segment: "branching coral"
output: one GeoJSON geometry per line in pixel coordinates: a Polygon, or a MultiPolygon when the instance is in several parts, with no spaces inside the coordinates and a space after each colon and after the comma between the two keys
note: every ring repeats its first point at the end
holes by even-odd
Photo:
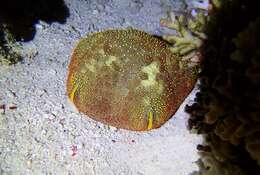
{"type": "Polygon", "coordinates": [[[203,28],[205,25],[207,20],[207,16],[206,16],[202,13],[198,13],[195,17],[195,19],[189,18],[191,19],[187,19],[184,15],[177,16],[172,12],[171,12],[168,19],[163,19],[160,21],[162,26],[165,26],[178,32],[178,35],[164,35],[163,38],[164,39],[170,43],[174,44],[173,45],[170,49],[173,53],[182,56],[183,60],[189,60],[189,66],[193,66],[198,65],[201,61],[202,57],[200,52],[199,51],[200,47],[202,46],[203,42],[206,38],[206,36],[204,32],[203,33],[203,28]]]}
{"type": "Polygon", "coordinates": [[[133,130],[148,130],[160,127],[163,124],[170,118],[194,86],[196,79],[193,74],[194,69],[186,66],[179,58],[171,52],[166,42],[144,32],[132,29],[125,30],[110,30],[93,34],[85,38],[81,39],[77,47],[75,48],[69,68],[69,72],[67,84],[68,95],[78,109],[98,121],[121,128],[133,130]]]}

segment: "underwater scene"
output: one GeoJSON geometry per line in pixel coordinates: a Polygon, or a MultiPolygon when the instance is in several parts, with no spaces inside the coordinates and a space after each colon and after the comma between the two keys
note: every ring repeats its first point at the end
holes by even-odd
{"type": "Polygon", "coordinates": [[[256,0],[71,0],[2,0],[0,4],[0,175],[260,175],[260,170],[260,3],[256,0]]]}

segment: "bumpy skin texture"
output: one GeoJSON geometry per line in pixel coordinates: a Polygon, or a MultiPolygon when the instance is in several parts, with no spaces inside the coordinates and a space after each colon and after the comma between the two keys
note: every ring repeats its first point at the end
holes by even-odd
{"type": "Polygon", "coordinates": [[[195,79],[192,68],[188,68],[185,62],[177,58],[170,50],[167,44],[163,41],[144,32],[132,29],[125,30],[110,30],[92,34],[80,40],[72,55],[67,82],[67,92],[70,99],[80,111],[86,114],[93,119],[115,127],[139,131],[148,130],[159,127],[167,121],[174,113],[193,87],[195,83],[195,79]]]}

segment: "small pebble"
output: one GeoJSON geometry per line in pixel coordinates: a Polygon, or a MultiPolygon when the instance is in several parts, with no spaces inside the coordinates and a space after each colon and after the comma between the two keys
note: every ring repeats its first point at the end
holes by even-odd
{"type": "Polygon", "coordinates": [[[95,9],[96,10],[93,10],[92,14],[96,15],[99,14],[99,11],[95,9]]]}

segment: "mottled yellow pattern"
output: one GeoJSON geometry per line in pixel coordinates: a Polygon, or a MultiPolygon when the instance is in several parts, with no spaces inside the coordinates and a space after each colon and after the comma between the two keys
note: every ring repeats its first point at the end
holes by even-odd
{"type": "Polygon", "coordinates": [[[153,121],[153,115],[152,111],[149,111],[148,114],[148,125],[147,130],[148,130],[152,129],[153,121]]]}
{"type": "Polygon", "coordinates": [[[80,111],[85,113],[92,118],[101,122],[125,129],[136,130],[150,130],[159,127],[168,120],[194,85],[194,79],[190,77],[192,71],[183,66],[183,70],[180,70],[179,64],[186,64],[180,61],[169,49],[167,43],[142,31],[128,29],[126,30],[110,30],[92,34],[87,37],[80,40],[78,45],[74,50],[69,68],[69,72],[67,84],[67,89],[70,99],[80,111]]]}
{"type": "Polygon", "coordinates": [[[73,102],[74,101],[75,93],[76,92],[78,88],[78,84],[74,84],[76,85],[74,86],[72,91],[70,95],[70,100],[73,102]]]}

